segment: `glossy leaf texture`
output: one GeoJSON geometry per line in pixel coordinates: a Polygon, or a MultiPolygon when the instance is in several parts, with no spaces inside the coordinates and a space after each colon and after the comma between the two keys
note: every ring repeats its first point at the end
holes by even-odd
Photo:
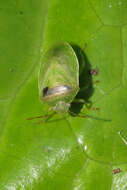
{"type": "Polygon", "coordinates": [[[127,95],[126,85],[127,81],[127,34],[127,2],[124,0],[95,0],[84,0],[80,1],[74,0],[55,0],[49,1],[45,0],[17,1],[7,1],[1,0],[0,5],[0,40],[1,38],[0,48],[0,116],[0,190],[60,190],[123,190],[127,189],[127,126],[126,128],[127,103],[126,99],[127,95]],[[84,104],[73,103],[71,109],[73,112],[89,116],[86,118],[80,118],[69,115],[54,115],[45,123],[38,124],[38,120],[27,120],[28,117],[46,114],[48,108],[39,101],[38,92],[38,71],[40,62],[40,58],[45,51],[53,44],[62,41],[70,43],[74,49],[78,57],[80,65],[80,89],[82,89],[77,96],[83,99],[88,103],[84,104]],[[88,70],[98,68],[98,75],[90,75],[88,70]],[[120,172],[115,174],[112,170],[120,168],[120,172]],[[86,108],[89,103],[92,109],[86,108]]]}

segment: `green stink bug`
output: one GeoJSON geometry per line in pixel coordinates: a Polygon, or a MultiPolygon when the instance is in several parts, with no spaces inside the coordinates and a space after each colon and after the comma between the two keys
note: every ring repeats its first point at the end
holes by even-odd
{"type": "Polygon", "coordinates": [[[79,90],[79,67],[78,60],[74,51],[71,46],[67,43],[61,43],[63,44],[58,44],[54,46],[46,52],[42,58],[41,63],[38,80],[39,90],[39,96],[41,101],[48,104],[55,112],[60,113],[66,113],[70,107],[70,103],[71,103],[78,92],[79,90]]]}

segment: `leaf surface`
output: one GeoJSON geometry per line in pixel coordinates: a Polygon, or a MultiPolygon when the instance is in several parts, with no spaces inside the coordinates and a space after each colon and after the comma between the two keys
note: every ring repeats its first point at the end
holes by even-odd
{"type": "Polygon", "coordinates": [[[127,93],[126,87],[127,77],[127,53],[127,28],[126,24],[127,20],[127,5],[125,0],[115,0],[107,1],[93,0],[75,1],[77,0],[63,1],[56,0],[48,1],[41,0],[21,1],[13,1],[11,0],[7,2],[2,0],[0,3],[0,15],[1,19],[0,26],[0,37],[1,41],[0,46],[1,51],[0,56],[1,63],[0,70],[0,108],[1,112],[0,123],[0,190],[40,190],[44,189],[49,190],[94,190],[122,190],[127,188],[126,176],[127,174],[127,132],[126,125],[127,105],[126,101],[127,93]],[[30,117],[47,113],[47,106],[41,103],[38,96],[38,73],[41,54],[53,44],[60,41],[66,41],[70,43],[76,52],[80,63],[84,64],[83,72],[80,78],[80,88],[86,87],[84,91],[78,95],[84,99],[92,103],[92,108],[100,108],[88,110],[85,105],[73,104],[72,110],[80,113],[87,114],[87,118],[74,117],[70,115],[63,116],[57,115],[53,116],[50,120],[45,123],[37,124],[38,120],[26,120],[30,117]],[[97,76],[93,76],[89,75],[89,69],[97,68],[99,72],[97,76]],[[120,167],[120,173],[114,174],[112,170],[120,167]],[[86,42],[88,46],[84,49],[86,42]]]}

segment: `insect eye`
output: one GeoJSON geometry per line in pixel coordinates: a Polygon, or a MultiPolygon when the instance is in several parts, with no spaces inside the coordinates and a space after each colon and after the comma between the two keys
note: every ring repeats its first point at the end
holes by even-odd
{"type": "Polygon", "coordinates": [[[46,86],[43,90],[43,96],[44,98],[47,94],[49,88],[47,87],[46,86]]]}

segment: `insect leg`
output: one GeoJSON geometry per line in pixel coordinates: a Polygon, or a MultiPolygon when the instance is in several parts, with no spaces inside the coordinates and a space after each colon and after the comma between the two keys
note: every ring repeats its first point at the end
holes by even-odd
{"type": "Polygon", "coordinates": [[[68,112],[70,113],[74,116],[82,118],[87,118],[89,116],[87,115],[80,115],[70,111],[68,112]]]}
{"type": "Polygon", "coordinates": [[[45,114],[45,119],[41,120],[42,121],[37,122],[37,124],[41,124],[46,122],[55,114],[57,113],[53,111],[54,112],[46,115],[45,114]]]}
{"type": "Polygon", "coordinates": [[[73,102],[78,103],[85,103],[87,102],[83,99],[74,99],[73,102]]]}
{"type": "Polygon", "coordinates": [[[31,120],[35,119],[42,118],[49,116],[49,114],[48,114],[51,110],[51,108],[49,108],[47,112],[47,114],[38,116],[32,117],[27,118],[27,120],[31,120]]]}
{"type": "Polygon", "coordinates": [[[87,102],[83,99],[75,99],[73,102],[85,104],[86,108],[89,110],[100,110],[100,108],[96,107],[92,107],[92,103],[91,102],[87,102]]]}
{"type": "MultiPolygon", "coordinates": [[[[105,122],[111,122],[113,120],[109,119],[101,118],[95,117],[91,115],[83,115],[77,114],[73,112],[69,111],[69,113],[76,117],[85,118],[89,118],[102,121],[105,122]]],[[[82,112],[82,114],[83,114],[83,113],[82,112]]]]}
{"type": "Polygon", "coordinates": [[[31,120],[39,118],[46,117],[48,115],[42,115],[38,116],[27,118],[27,120],[31,120]]]}

